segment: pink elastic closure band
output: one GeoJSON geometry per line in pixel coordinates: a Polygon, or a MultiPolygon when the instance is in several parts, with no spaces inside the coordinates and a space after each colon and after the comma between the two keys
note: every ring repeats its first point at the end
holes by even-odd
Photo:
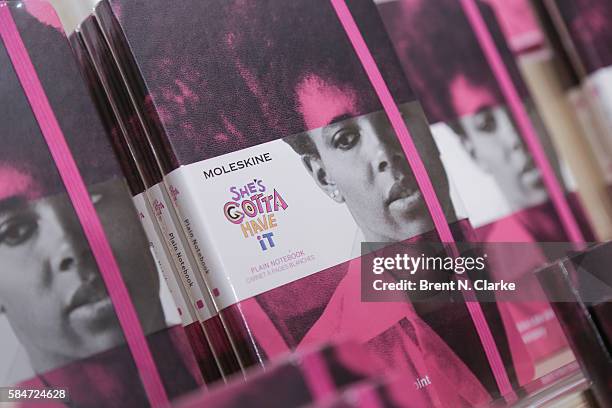
{"type": "Polygon", "coordinates": [[[571,242],[576,243],[584,243],[584,237],[571,210],[562,188],[558,181],[541,144],[537,134],[520,99],[519,94],[512,80],[482,16],[474,0],[461,0],[462,6],[474,31],[486,57],[520,130],[527,147],[532,154],[535,162],[542,174],[543,180],[564,229],[571,242]]]}
{"type": "MultiPolygon", "coordinates": [[[[455,242],[449,226],[426,169],[410,134],[404,122],[397,106],[352,16],[344,0],[330,0],[332,5],[370,80],[397,135],[416,180],[441,241],[455,247],[455,242]]],[[[467,308],[474,323],[501,394],[510,396],[514,395],[510,381],[498,349],[479,303],[470,299],[466,299],[467,308]]]]}
{"type": "Polygon", "coordinates": [[[141,326],[100,221],[92,203],[86,187],[78,169],[31,60],[7,4],[0,2],[0,36],[3,42],[54,160],[83,229],[105,283],[136,365],[149,401],[153,407],[169,407],[169,401],[154,362],[141,326]]]}
{"type": "Polygon", "coordinates": [[[315,352],[310,354],[305,355],[302,359],[303,372],[305,381],[315,401],[320,401],[330,397],[336,393],[334,383],[328,371],[321,355],[315,352]]]}

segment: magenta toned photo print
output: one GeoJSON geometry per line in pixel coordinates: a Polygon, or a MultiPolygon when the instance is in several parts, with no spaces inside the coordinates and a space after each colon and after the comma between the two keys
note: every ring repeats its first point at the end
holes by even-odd
{"type": "MultiPolygon", "coordinates": [[[[569,149],[549,112],[570,111],[579,98],[590,103],[576,123],[603,131],[612,114],[612,7],[603,0],[117,0],[0,0],[0,402],[16,407],[287,408],[370,408],[552,406],[559,400],[593,390],[581,403],[607,400],[611,327],[608,316],[612,289],[606,276],[612,245],[596,241],[592,226],[603,237],[586,175],[569,149]],[[533,78],[553,68],[553,61],[573,65],[572,96],[559,77],[535,86],[533,78]],[[564,50],[563,58],[552,58],[553,51],[564,50]],[[545,38],[554,29],[555,44],[545,38]]],[[[605,168],[605,131],[593,165],[605,168]]]]}
{"type": "Polygon", "coordinates": [[[21,3],[2,3],[3,22],[14,20],[14,26],[4,25],[0,61],[1,69],[0,92],[11,103],[2,103],[0,109],[2,150],[0,154],[0,256],[4,270],[0,287],[1,325],[0,344],[14,359],[3,366],[3,386],[67,389],[71,402],[77,406],[92,406],[110,404],[109,398],[127,405],[146,403],[147,397],[109,294],[81,224],[42,132],[47,128],[33,112],[31,88],[18,77],[25,69],[14,50],[24,45],[41,86],[75,161],[115,257],[152,355],[171,398],[196,388],[202,383],[185,335],[176,323],[176,310],[172,301],[164,296],[157,271],[129,192],[105,130],[78,70],[69,45],[50,6],[37,4],[34,15],[21,3]],[[5,34],[13,26],[17,34],[9,41],[5,34]]]}
{"type": "MultiPolygon", "coordinates": [[[[408,303],[388,305],[361,304],[359,296],[359,250],[361,241],[437,240],[434,225],[399,140],[332,4],[324,1],[315,9],[310,2],[221,2],[199,14],[200,3],[188,2],[169,8],[160,3],[113,0],[99,4],[96,12],[127,78],[134,75],[132,93],[157,153],[163,155],[167,185],[173,196],[185,230],[193,235],[191,243],[218,308],[244,365],[263,364],[277,355],[335,338],[355,336],[392,370],[404,370],[410,376],[439,378],[431,384],[455,384],[450,387],[434,386],[422,388],[428,399],[446,404],[477,403],[499,396],[499,365],[495,375],[466,305],[424,310],[408,303]],[[334,230],[321,235],[322,227],[334,224],[334,230]],[[456,368],[454,374],[443,368],[451,361],[456,368]]],[[[425,165],[446,218],[458,241],[474,236],[459,198],[452,196],[448,176],[422,110],[408,82],[374,5],[368,1],[349,1],[347,5],[397,105],[425,165]]],[[[512,385],[531,377],[531,364],[508,315],[493,304],[481,304],[507,376],[512,385]]]]}

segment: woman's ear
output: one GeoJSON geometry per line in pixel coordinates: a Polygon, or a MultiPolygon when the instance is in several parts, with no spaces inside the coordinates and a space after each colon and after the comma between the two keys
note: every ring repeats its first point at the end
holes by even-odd
{"type": "Polygon", "coordinates": [[[302,155],[302,162],[321,190],[333,200],[339,203],[343,203],[345,201],[343,195],[337,187],[335,182],[329,178],[328,174],[320,158],[313,155],[302,155]]]}

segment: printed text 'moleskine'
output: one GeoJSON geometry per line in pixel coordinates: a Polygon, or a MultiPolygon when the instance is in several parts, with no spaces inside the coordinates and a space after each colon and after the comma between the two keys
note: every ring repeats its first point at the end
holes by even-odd
{"type": "Polygon", "coordinates": [[[247,168],[259,165],[268,162],[272,160],[270,153],[265,153],[255,156],[242,160],[240,160],[202,171],[206,179],[212,178],[247,168]]]}

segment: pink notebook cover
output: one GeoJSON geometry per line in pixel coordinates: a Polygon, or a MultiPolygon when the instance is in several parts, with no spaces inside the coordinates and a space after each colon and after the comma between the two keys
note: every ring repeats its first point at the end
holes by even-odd
{"type": "Polygon", "coordinates": [[[612,66],[612,51],[609,45],[612,40],[612,29],[609,22],[612,18],[612,5],[607,0],[555,0],[553,3],[558,11],[562,22],[566,28],[573,46],[581,62],[586,70],[586,74],[591,74],[601,68],[612,66]]]}
{"type": "MultiPolygon", "coordinates": [[[[137,196],[144,194],[146,188],[141,176],[142,162],[139,169],[137,161],[126,142],[123,132],[128,128],[119,124],[120,119],[115,114],[112,108],[80,33],[75,32],[69,37],[72,48],[91,93],[104,124],[127,181],[132,196],[137,200],[137,196]]],[[[182,320],[182,324],[203,377],[207,384],[220,380],[222,376],[215,360],[215,356],[199,322],[192,319],[192,312],[185,307],[185,310],[177,309],[182,320]]],[[[140,215],[141,220],[154,221],[145,210],[140,215]]],[[[156,253],[157,258],[166,256],[166,252],[156,253]]],[[[159,265],[163,268],[169,264],[169,260],[159,265]]],[[[173,296],[184,296],[178,290],[173,296]]],[[[177,306],[186,302],[184,300],[177,302],[177,306]]],[[[148,237],[150,241],[155,242],[153,237],[148,237]]],[[[156,248],[157,251],[163,251],[163,248],[156,248]]],[[[172,273],[171,269],[163,273],[172,273]]]]}
{"type": "MultiPolygon", "coordinates": [[[[522,283],[531,295],[522,297],[542,300],[508,305],[516,325],[535,362],[544,359],[567,346],[559,325],[533,273],[541,264],[551,260],[543,247],[538,251],[536,242],[568,242],[569,238],[551,202],[541,174],[501,91],[499,83],[488,63],[474,30],[460,3],[452,0],[398,0],[380,4],[379,9],[409,80],[413,83],[423,102],[426,114],[433,124],[432,129],[446,165],[474,224],[480,241],[494,243],[490,249],[496,255],[490,259],[493,273],[498,279],[505,277],[522,283]],[[496,242],[531,242],[539,254],[517,265],[511,254],[493,250],[496,242]],[[433,47],[427,45],[435,42],[440,45],[433,47]]],[[[526,109],[559,180],[562,184],[560,164],[540,118],[530,98],[492,8],[484,2],[476,2],[526,109]]],[[[586,235],[592,239],[586,219],[575,196],[571,194],[567,198],[586,235]]]]}
{"type": "MultiPolygon", "coordinates": [[[[114,0],[100,3],[96,12],[130,80],[133,94],[141,97],[138,108],[147,113],[151,133],[160,137],[150,143],[166,154],[166,179],[188,232],[194,233],[193,250],[205,260],[203,268],[227,328],[238,346],[243,363],[260,364],[285,352],[343,336],[359,340],[392,370],[400,369],[418,378],[429,374],[439,380],[426,391],[450,407],[454,401],[484,402],[500,393],[476,328],[465,305],[444,308],[424,316],[409,304],[362,304],[359,292],[359,241],[438,240],[432,223],[405,156],[331,3],[321,0],[319,8],[306,1],[220,2],[199,12],[200,2],[186,2],[170,7],[154,1],[137,5],[114,0]],[[295,229],[285,225],[303,225],[305,241],[295,229]],[[245,199],[262,192],[258,202],[245,199]]],[[[403,73],[372,2],[359,0],[347,4],[415,141],[456,240],[464,240],[474,233],[449,193],[449,182],[421,109],[403,73]]],[[[512,385],[531,377],[531,364],[511,325],[505,328],[509,313],[493,304],[481,305],[512,385]]]]}
{"type": "Polygon", "coordinates": [[[9,101],[0,107],[2,149],[0,154],[1,262],[6,268],[0,287],[1,323],[0,337],[13,361],[6,373],[6,386],[16,385],[67,389],[71,402],[79,406],[113,406],[121,403],[143,405],[178,396],[198,388],[203,383],[185,334],[172,318],[177,312],[160,294],[160,281],[120,167],[105,130],[88,93],[55,12],[48,4],[37,2],[0,2],[1,33],[0,52],[0,94],[9,101]],[[119,267],[121,286],[127,288],[135,325],[127,326],[126,310],[114,307],[88,240],[97,221],[105,238],[119,267]],[[82,180],[86,186],[84,199],[93,202],[92,217],[83,225],[83,201],[75,208],[75,196],[68,197],[66,186],[73,190],[82,180]],[[67,144],[69,150],[57,165],[48,148],[53,137],[67,144]],[[67,157],[70,153],[74,158],[79,180],[66,178],[67,157]],[[152,368],[148,377],[141,377],[143,365],[152,368]],[[139,341],[141,349],[133,348],[139,341]]]}

